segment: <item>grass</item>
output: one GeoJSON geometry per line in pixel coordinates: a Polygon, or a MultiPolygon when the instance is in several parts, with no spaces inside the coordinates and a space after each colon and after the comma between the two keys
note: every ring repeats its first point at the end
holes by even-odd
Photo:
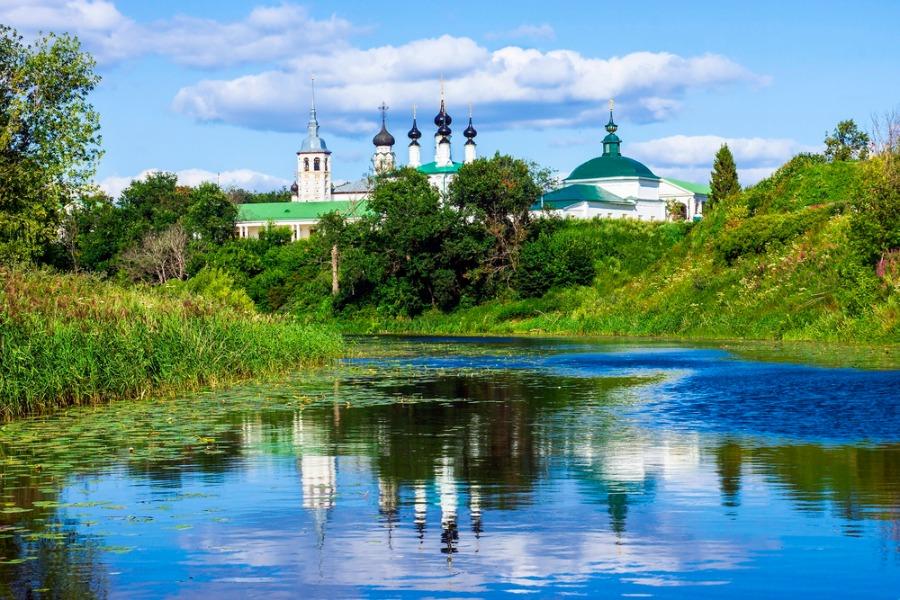
{"type": "Polygon", "coordinates": [[[146,288],[125,288],[85,275],[60,275],[42,271],[0,270],[0,419],[45,412],[64,406],[93,403],[118,398],[141,398],[153,393],[196,388],[246,377],[262,375],[323,361],[340,353],[343,348],[341,337],[333,328],[301,325],[287,320],[227,306],[188,293],[146,288]]]}
{"type": "Polygon", "coordinates": [[[390,319],[369,312],[352,315],[341,325],[345,331],[360,333],[487,334],[562,334],[673,337],[700,339],[796,340],[885,344],[900,343],[900,281],[879,275],[874,265],[864,263],[852,242],[853,200],[866,189],[864,163],[824,163],[798,157],[771,177],[722,205],[696,225],[678,228],[668,224],[600,220],[571,222],[553,234],[570,242],[579,238],[593,249],[597,275],[592,285],[555,289],[536,299],[506,298],[449,313],[429,312],[414,319],[390,319]]]}

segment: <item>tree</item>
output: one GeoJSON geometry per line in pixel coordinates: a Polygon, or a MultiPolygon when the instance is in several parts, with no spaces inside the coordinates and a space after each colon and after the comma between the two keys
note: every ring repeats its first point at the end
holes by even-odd
{"type": "Polygon", "coordinates": [[[451,203],[475,223],[481,226],[493,241],[493,247],[482,266],[488,280],[494,284],[507,285],[517,266],[520,248],[527,236],[530,208],[540,200],[543,190],[535,180],[531,166],[524,161],[497,153],[490,159],[479,159],[462,167],[450,186],[449,195],[451,203]]]}
{"type": "Polygon", "coordinates": [[[236,206],[222,190],[216,184],[207,182],[201,184],[190,191],[188,199],[190,203],[184,217],[185,226],[188,232],[196,235],[204,242],[220,244],[234,237],[236,219],[238,211],[236,206]]]}
{"type": "Polygon", "coordinates": [[[719,202],[736,193],[741,190],[736,167],[733,156],[727,144],[723,144],[715,155],[710,184],[711,192],[710,196],[707,202],[707,207],[712,208],[719,202]]]}
{"type": "Polygon", "coordinates": [[[279,202],[290,202],[292,193],[288,187],[284,186],[278,189],[265,192],[255,192],[241,188],[233,187],[226,190],[226,193],[231,201],[236,204],[262,203],[279,202]]]}
{"type": "Polygon", "coordinates": [[[367,205],[368,214],[356,222],[349,223],[332,216],[323,223],[317,236],[324,242],[322,250],[330,253],[330,246],[336,244],[340,253],[340,288],[335,300],[336,307],[371,305],[388,314],[413,316],[430,307],[446,309],[455,307],[464,295],[475,293],[469,272],[477,267],[485,253],[485,238],[478,226],[468,222],[462,212],[442,202],[440,195],[424,175],[413,169],[403,169],[378,177],[367,205]]]}
{"type": "Polygon", "coordinates": [[[140,245],[130,249],[122,255],[122,262],[126,272],[135,280],[147,281],[160,284],[173,279],[183,279],[187,273],[187,254],[188,236],[181,224],[176,224],[162,232],[152,232],[145,236],[140,245]]]}
{"type": "Polygon", "coordinates": [[[854,120],[850,119],[839,122],[831,134],[826,136],[824,142],[826,146],[825,155],[828,160],[835,161],[862,160],[868,156],[870,140],[869,135],[858,128],[854,120]]]}
{"type": "Polygon", "coordinates": [[[14,29],[0,25],[0,262],[29,262],[40,256],[55,237],[66,206],[88,187],[99,155],[99,118],[87,98],[99,81],[92,56],[82,51],[78,39],[68,36],[46,35],[27,45],[14,29]]]}
{"type": "Polygon", "coordinates": [[[183,216],[190,204],[190,188],[178,186],[176,173],[167,172],[152,172],[142,179],[135,179],[121,192],[118,204],[121,209],[125,227],[123,233],[129,243],[141,239],[150,231],[162,231],[174,224],[183,216]]]}
{"type": "Polygon", "coordinates": [[[91,192],[72,203],[66,208],[61,224],[59,242],[65,252],[68,264],[55,266],[69,268],[78,271],[83,269],[93,271],[106,269],[108,261],[114,258],[117,252],[114,236],[109,234],[118,226],[116,210],[111,198],[102,192],[91,192]]]}

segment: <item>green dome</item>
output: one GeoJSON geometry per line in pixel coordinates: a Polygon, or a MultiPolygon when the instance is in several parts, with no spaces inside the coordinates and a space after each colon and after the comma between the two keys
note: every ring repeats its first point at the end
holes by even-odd
{"type": "Polygon", "coordinates": [[[586,180],[603,178],[626,177],[642,177],[652,179],[660,179],[650,169],[643,164],[633,159],[618,155],[604,155],[592,159],[578,166],[565,180],[586,180]]]}

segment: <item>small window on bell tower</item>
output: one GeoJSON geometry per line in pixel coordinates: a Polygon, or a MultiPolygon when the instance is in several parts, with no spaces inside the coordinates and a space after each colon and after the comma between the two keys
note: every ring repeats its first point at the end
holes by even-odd
{"type": "Polygon", "coordinates": [[[319,157],[315,157],[317,158],[314,158],[313,167],[314,171],[320,171],[321,162],[319,157]]]}
{"type": "Polygon", "coordinates": [[[309,160],[308,158],[304,158],[303,162],[304,164],[304,171],[309,171],[309,160]]]}

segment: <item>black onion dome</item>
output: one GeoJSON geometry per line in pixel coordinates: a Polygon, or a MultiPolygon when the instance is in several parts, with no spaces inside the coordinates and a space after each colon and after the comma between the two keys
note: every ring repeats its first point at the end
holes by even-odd
{"type": "Polygon", "coordinates": [[[467,128],[464,130],[463,134],[466,138],[471,139],[477,136],[477,130],[473,126],[472,119],[470,116],[469,121],[467,128]]]}
{"type": "Polygon", "coordinates": [[[447,137],[451,135],[451,129],[447,126],[446,122],[442,124],[441,124],[437,131],[438,135],[445,137],[447,137]]]}
{"type": "Polygon", "coordinates": [[[296,181],[294,182],[293,182],[290,188],[291,193],[295,195],[299,192],[299,187],[296,181]]]}
{"type": "Polygon", "coordinates": [[[416,119],[414,118],[412,127],[408,133],[408,137],[412,140],[416,141],[422,137],[422,133],[418,130],[417,126],[416,119]]]}
{"type": "Polygon", "coordinates": [[[450,115],[446,112],[444,102],[442,99],[439,113],[435,116],[434,121],[435,126],[449,125],[448,126],[452,123],[452,119],[450,115]]]}
{"type": "Polygon", "coordinates": [[[384,123],[383,124],[381,129],[376,135],[373,139],[373,144],[376,146],[393,146],[395,142],[395,138],[388,132],[384,123]]]}

